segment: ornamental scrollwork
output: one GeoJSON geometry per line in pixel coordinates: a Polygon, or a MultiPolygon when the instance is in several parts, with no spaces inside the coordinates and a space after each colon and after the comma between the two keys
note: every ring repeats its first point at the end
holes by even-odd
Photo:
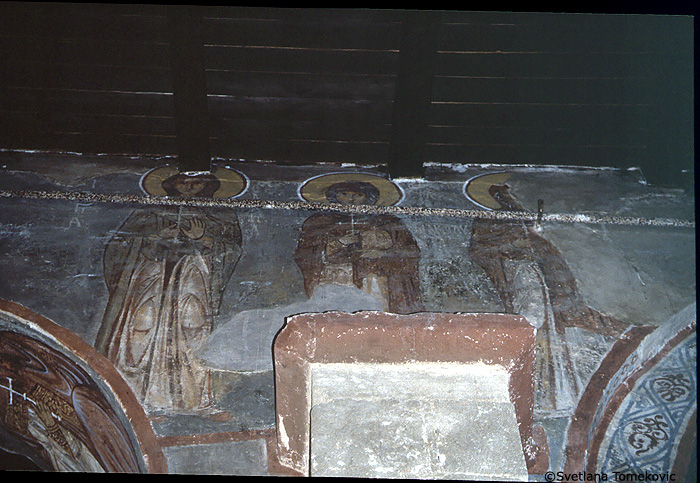
{"type": "Polygon", "coordinates": [[[665,402],[672,402],[684,398],[691,393],[691,382],[688,377],[683,374],[668,374],[658,378],[653,381],[653,388],[665,402]]]}
{"type": "Polygon", "coordinates": [[[659,444],[669,440],[669,424],[665,422],[662,414],[658,414],[652,417],[646,417],[638,421],[633,421],[627,424],[624,431],[628,443],[635,451],[635,455],[638,456],[642,454],[647,453],[657,447],[659,444]]]}

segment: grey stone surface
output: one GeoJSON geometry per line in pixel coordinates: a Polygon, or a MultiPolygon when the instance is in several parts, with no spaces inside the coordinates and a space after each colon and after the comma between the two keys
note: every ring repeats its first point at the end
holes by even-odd
{"type": "Polygon", "coordinates": [[[112,206],[104,207],[92,206],[60,201],[0,199],[0,271],[3,275],[0,279],[0,297],[26,306],[75,332],[91,343],[100,323],[108,295],[102,272],[102,249],[109,236],[109,230],[118,228],[121,222],[120,215],[129,213],[112,206]]]}
{"type": "Polygon", "coordinates": [[[479,363],[447,363],[412,362],[408,363],[314,363],[310,364],[312,375],[312,404],[324,403],[347,394],[359,399],[422,398],[435,398],[465,399],[481,401],[510,402],[508,388],[509,374],[502,366],[479,363]]]}
{"type": "Polygon", "coordinates": [[[254,439],[254,440],[186,446],[167,447],[163,449],[167,461],[169,473],[186,475],[190,474],[264,476],[268,475],[267,466],[267,453],[264,439],[254,439]]]}
{"type": "Polygon", "coordinates": [[[437,400],[429,401],[382,399],[375,401],[343,399],[315,406],[311,411],[312,426],[320,429],[312,433],[311,450],[311,476],[386,478],[412,478],[429,479],[438,478],[476,480],[528,480],[513,408],[509,403],[478,402],[437,400]],[[503,427],[509,427],[517,429],[504,435],[503,427]]]}
{"type": "Polygon", "coordinates": [[[631,324],[640,325],[660,325],[673,315],[695,300],[696,292],[695,263],[695,230],[651,227],[638,227],[607,225],[562,225],[548,224],[543,226],[542,234],[560,250],[576,279],[579,289],[589,306],[631,324]]]}
{"type": "MultiPolygon", "coordinates": [[[[301,211],[277,210],[239,210],[237,214],[242,234],[242,255],[223,295],[221,307],[221,315],[216,322],[216,328],[229,321],[235,314],[248,310],[275,308],[307,299],[303,284],[303,277],[293,259],[294,251],[302,224],[309,213],[301,211]]],[[[255,189],[251,188],[244,196],[253,196],[255,189]]]]}
{"type": "Polygon", "coordinates": [[[273,428],[275,423],[274,394],[274,376],[272,372],[250,373],[234,373],[215,370],[211,372],[212,388],[216,405],[208,412],[188,414],[159,411],[150,413],[154,416],[151,425],[158,436],[174,436],[256,430],[273,428]]]}
{"type": "Polygon", "coordinates": [[[311,476],[403,478],[427,478],[527,480],[527,474],[514,407],[508,397],[508,375],[503,367],[480,364],[448,364],[408,363],[399,364],[312,364],[312,393],[310,459],[311,476]]]}
{"type": "MultiPolygon", "coordinates": [[[[534,414],[534,420],[535,424],[541,425],[546,432],[550,455],[550,463],[549,468],[555,470],[562,469],[566,459],[565,451],[567,431],[570,420],[569,415],[548,412],[542,413],[536,410],[534,414]]],[[[541,479],[536,480],[541,482],[541,479]]]]}
{"type": "Polygon", "coordinates": [[[352,312],[364,310],[381,310],[382,304],[378,299],[354,287],[335,285],[320,285],[314,292],[310,299],[275,308],[250,310],[241,312],[218,328],[210,335],[197,354],[210,366],[221,370],[248,372],[272,371],[272,346],[274,337],[284,324],[285,317],[306,313],[324,312],[334,310],[345,312],[352,312]]]}

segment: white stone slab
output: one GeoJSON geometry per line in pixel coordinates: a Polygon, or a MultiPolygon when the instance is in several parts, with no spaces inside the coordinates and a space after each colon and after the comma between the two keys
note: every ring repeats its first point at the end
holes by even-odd
{"type": "Polygon", "coordinates": [[[508,396],[508,374],[502,366],[479,364],[433,363],[363,364],[311,364],[312,390],[310,465],[312,476],[339,476],[343,477],[487,479],[527,481],[528,477],[514,407],[508,396]]]}

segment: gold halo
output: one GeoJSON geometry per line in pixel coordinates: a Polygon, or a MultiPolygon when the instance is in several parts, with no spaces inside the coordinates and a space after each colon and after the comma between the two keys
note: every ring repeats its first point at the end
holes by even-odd
{"type": "Polygon", "coordinates": [[[372,174],[360,173],[329,173],[331,174],[320,175],[309,179],[303,183],[298,192],[301,199],[313,203],[330,203],[326,197],[325,192],[328,187],[337,183],[353,181],[360,181],[370,183],[378,189],[380,194],[374,206],[390,206],[399,203],[403,198],[403,192],[396,184],[386,178],[372,174]]]}
{"type": "MultiPolygon", "coordinates": [[[[230,168],[214,165],[211,172],[183,172],[182,174],[194,175],[198,174],[209,173],[217,177],[221,184],[220,188],[213,195],[214,198],[231,198],[239,196],[245,191],[248,185],[247,178],[239,172],[230,168]]],[[[180,172],[176,166],[166,165],[151,170],[144,174],[140,183],[141,189],[147,194],[153,196],[168,196],[162,186],[163,181],[180,172]]]]}
{"type": "Polygon", "coordinates": [[[218,178],[221,184],[220,188],[214,193],[214,198],[234,198],[243,194],[248,187],[248,180],[243,174],[231,168],[215,165],[212,168],[211,173],[218,178]]]}
{"type": "Polygon", "coordinates": [[[474,203],[482,207],[493,210],[502,208],[502,205],[495,200],[489,193],[490,186],[503,183],[510,178],[511,173],[507,172],[498,172],[496,173],[489,173],[473,177],[465,183],[464,191],[466,196],[474,203]]]}

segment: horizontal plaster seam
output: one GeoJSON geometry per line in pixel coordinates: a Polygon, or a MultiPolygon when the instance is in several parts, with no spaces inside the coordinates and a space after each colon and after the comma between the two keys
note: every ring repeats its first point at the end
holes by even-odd
{"type": "Polygon", "coordinates": [[[664,218],[626,217],[603,214],[581,214],[559,213],[541,214],[519,211],[489,210],[474,210],[443,208],[330,204],[299,202],[285,202],[269,200],[249,199],[243,200],[227,199],[158,197],[118,194],[102,194],[83,192],[60,192],[9,190],[0,190],[0,197],[8,198],[38,199],[72,201],[87,203],[109,203],[163,206],[213,207],[226,208],[247,208],[289,210],[329,211],[356,214],[383,214],[461,218],[474,218],[495,220],[601,224],[695,228],[695,222],[691,220],[664,218]]]}

